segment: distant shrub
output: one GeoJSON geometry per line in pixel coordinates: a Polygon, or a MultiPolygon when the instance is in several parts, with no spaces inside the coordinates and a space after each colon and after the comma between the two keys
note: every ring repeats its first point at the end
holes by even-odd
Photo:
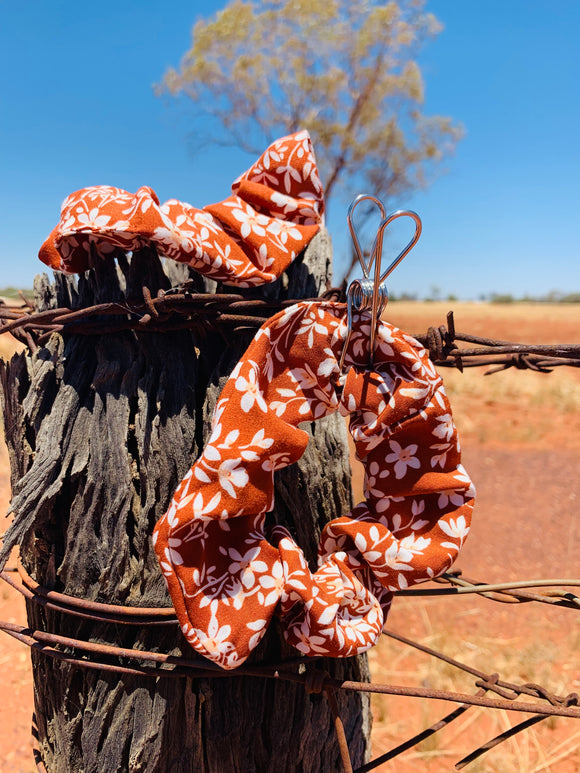
{"type": "Polygon", "coordinates": [[[490,302],[497,304],[507,304],[514,303],[516,299],[510,294],[492,293],[490,297],[490,302]]]}
{"type": "Polygon", "coordinates": [[[19,299],[21,296],[21,292],[28,297],[32,297],[33,291],[28,289],[22,290],[18,288],[12,287],[6,287],[4,288],[0,288],[0,297],[3,297],[13,299],[19,299]]]}

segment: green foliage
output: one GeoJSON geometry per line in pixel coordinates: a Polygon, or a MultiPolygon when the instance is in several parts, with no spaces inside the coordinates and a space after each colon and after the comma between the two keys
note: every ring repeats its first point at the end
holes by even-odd
{"type": "Polygon", "coordinates": [[[511,294],[505,293],[492,293],[489,297],[489,302],[498,304],[517,303],[580,303],[580,292],[573,292],[565,294],[559,291],[550,291],[544,295],[538,296],[533,296],[526,294],[521,297],[516,297],[511,294]]]}
{"type": "Polygon", "coordinates": [[[11,287],[7,287],[3,288],[0,288],[0,297],[12,299],[21,299],[22,294],[27,297],[32,297],[32,290],[21,290],[17,288],[11,287]]]}
{"type": "Polygon", "coordinates": [[[404,301],[409,301],[416,302],[420,299],[417,293],[402,292],[401,294],[389,293],[389,302],[404,301]]]}
{"type": "Polygon", "coordinates": [[[493,293],[489,299],[491,303],[502,304],[507,304],[512,303],[516,300],[513,295],[506,293],[493,293]]]}
{"type": "Polygon", "coordinates": [[[209,138],[213,142],[234,144],[255,154],[262,150],[265,142],[305,127],[312,136],[327,199],[339,181],[345,184],[357,177],[357,188],[386,199],[399,192],[424,185],[428,169],[452,150],[463,132],[448,117],[422,115],[424,84],[415,56],[423,43],[438,34],[442,27],[432,14],[424,12],[424,0],[399,0],[387,3],[364,0],[234,0],[210,20],[199,20],[193,28],[191,49],[184,55],[179,69],[169,69],[157,89],[158,94],[184,95],[194,102],[202,127],[204,114],[216,117],[223,133],[209,138]]]}

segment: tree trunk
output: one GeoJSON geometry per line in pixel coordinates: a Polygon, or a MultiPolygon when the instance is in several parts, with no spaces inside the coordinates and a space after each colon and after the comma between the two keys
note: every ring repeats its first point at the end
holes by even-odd
{"type": "MultiPolygon", "coordinates": [[[[214,329],[165,333],[123,331],[100,335],[53,335],[40,350],[16,355],[1,371],[5,432],[11,458],[14,522],[5,539],[6,547],[18,541],[24,566],[37,582],[78,598],[129,606],[171,606],[150,540],[154,524],[166,509],[177,485],[202,449],[213,407],[224,382],[251,339],[252,332],[224,336],[214,329]]],[[[324,696],[307,694],[302,685],[256,677],[208,678],[155,678],[89,670],[55,660],[33,649],[35,704],[41,756],[48,773],[110,773],[117,772],[176,773],[323,772],[342,769],[331,714],[324,696]]],[[[314,562],[318,537],[325,522],[347,512],[352,504],[345,427],[337,415],[313,425],[310,445],[302,460],[277,475],[275,518],[292,530],[310,562],[314,562]]],[[[144,248],[130,260],[100,261],[77,282],[59,275],[51,285],[44,275],[35,282],[37,310],[63,305],[75,308],[140,297],[145,284],[154,295],[188,273],[170,260],[162,264],[153,252],[144,248]]],[[[176,625],[153,627],[93,622],[28,603],[29,627],[89,641],[195,657],[176,625]]],[[[330,267],[330,238],[322,231],[281,280],[263,290],[268,297],[312,297],[324,290],[330,267]]],[[[357,766],[367,759],[370,716],[368,697],[360,693],[337,695],[353,762],[357,766]]],[[[368,678],[366,657],[310,663],[306,670],[323,668],[336,677],[363,681],[368,678]]],[[[299,655],[283,642],[274,624],[251,662],[274,662],[299,655]]]]}

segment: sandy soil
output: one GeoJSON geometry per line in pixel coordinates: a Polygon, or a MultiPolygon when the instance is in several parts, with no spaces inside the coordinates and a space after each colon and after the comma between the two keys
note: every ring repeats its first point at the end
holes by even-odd
{"type": "MultiPolygon", "coordinates": [[[[577,505],[580,494],[577,472],[580,462],[578,415],[562,411],[558,400],[546,400],[540,411],[531,409],[521,396],[519,407],[532,431],[523,437],[513,432],[514,402],[500,399],[480,409],[474,422],[474,399],[459,392],[457,420],[464,447],[464,462],[477,487],[478,497],[472,532],[458,563],[466,577],[493,582],[518,579],[578,577],[580,533],[577,505]],[[493,433],[481,433],[482,426],[504,427],[493,433]]],[[[542,605],[504,605],[466,595],[460,599],[414,602],[404,598],[396,599],[387,628],[421,639],[486,672],[500,671],[502,678],[538,682],[558,693],[580,692],[580,664],[577,656],[580,634],[576,612],[542,605]]],[[[548,720],[486,755],[466,770],[495,773],[573,773],[580,770],[578,721],[559,719],[548,720]]],[[[29,655],[22,645],[5,636],[0,641],[0,682],[4,699],[0,703],[0,773],[30,773],[34,770],[29,742],[32,695],[29,655]]],[[[444,731],[440,740],[424,744],[378,770],[382,771],[452,771],[454,763],[482,742],[527,716],[473,709],[444,731]]],[[[457,312],[457,328],[473,333],[524,341],[577,341],[580,308],[548,310],[541,321],[510,307],[475,309],[470,306],[457,312]]],[[[475,691],[472,681],[458,677],[446,666],[433,666],[432,660],[385,639],[371,654],[374,680],[403,684],[421,684],[444,689],[475,691]]],[[[392,747],[449,711],[453,706],[395,698],[381,698],[373,702],[375,718],[373,740],[375,756],[392,747]]],[[[392,305],[392,321],[414,333],[424,332],[427,324],[441,324],[447,305],[392,305]]],[[[3,583],[0,587],[0,619],[25,623],[22,600],[3,583]]],[[[10,494],[6,450],[0,446],[0,512],[6,511],[10,494]]],[[[566,368],[565,392],[573,388],[579,375],[566,368]]],[[[360,468],[355,463],[355,488],[360,495],[360,468]]]]}

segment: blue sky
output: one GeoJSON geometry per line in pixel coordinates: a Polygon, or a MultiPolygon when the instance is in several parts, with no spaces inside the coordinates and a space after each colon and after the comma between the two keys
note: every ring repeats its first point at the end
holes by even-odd
{"type": "MultiPolygon", "coordinates": [[[[580,4],[574,0],[432,0],[426,5],[446,27],[439,37],[426,46],[420,60],[426,83],[425,113],[448,115],[465,126],[466,135],[429,190],[399,199],[396,206],[415,209],[424,221],[421,241],[390,278],[391,293],[412,292],[424,297],[434,290],[468,299],[495,292],[542,295],[552,290],[580,292],[580,248],[576,231],[580,201],[580,55],[580,4]]],[[[95,184],[114,185],[130,191],[149,184],[162,200],[176,197],[199,207],[226,197],[232,180],[252,163],[253,158],[236,150],[210,149],[193,156],[188,141],[192,117],[182,105],[154,97],[152,87],[189,47],[191,27],[198,17],[212,15],[220,3],[144,0],[101,0],[97,5],[63,0],[30,0],[24,4],[0,0],[0,286],[30,287],[35,273],[44,269],[36,257],[40,245],[57,222],[61,201],[73,190],[95,184]]],[[[346,203],[334,200],[328,225],[334,239],[338,273],[347,247],[345,223],[346,203]]]]}

